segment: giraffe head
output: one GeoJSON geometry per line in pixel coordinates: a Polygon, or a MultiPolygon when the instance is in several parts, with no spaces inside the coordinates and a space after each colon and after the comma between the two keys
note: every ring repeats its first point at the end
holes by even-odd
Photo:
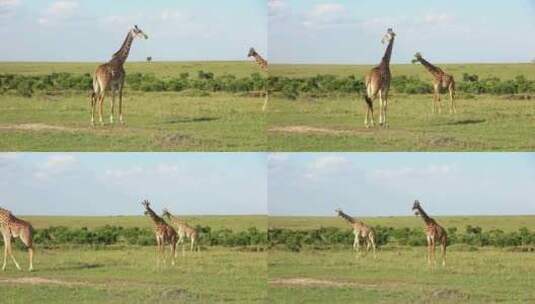
{"type": "Polygon", "coordinates": [[[413,64],[421,60],[422,58],[422,56],[420,52],[418,52],[414,55],[415,59],[414,59],[410,62],[413,63],[413,64]]]}
{"type": "Polygon", "coordinates": [[[166,217],[170,218],[171,215],[168,209],[166,208],[164,208],[162,212],[162,217],[166,217]]]}
{"type": "Polygon", "coordinates": [[[419,201],[417,200],[415,200],[413,205],[412,209],[417,216],[420,215],[420,210],[421,206],[419,201]]]}
{"type": "Polygon", "coordinates": [[[146,35],[137,25],[133,25],[135,26],[130,31],[133,36],[133,37],[138,38],[148,39],[148,35],[146,35]]]}
{"type": "Polygon", "coordinates": [[[248,58],[249,57],[255,56],[256,52],[254,48],[251,47],[249,50],[248,54],[248,58]]]}
{"type": "Polygon", "coordinates": [[[381,42],[384,44],[389,42],[397,35],[393,32],[392,28],[388,28],[387,32],[383,38],[382,38],[381,42]]]}
{"type": "Polygon", "coordinates": [[[148,214],[148,210],[150,207],[150,202],[148,200],[144,200],[141,204],[143,205],[146,210],[145,209],[144,215],[147,215],[148,214]]]}

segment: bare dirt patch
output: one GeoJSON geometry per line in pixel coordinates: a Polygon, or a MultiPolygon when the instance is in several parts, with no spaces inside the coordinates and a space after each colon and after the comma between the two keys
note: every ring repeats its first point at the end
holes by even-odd
{"type": "Polygon", "coordinates": [[[19,278],[15,278],[5,279],[0,280],[0,284],[2,283],[19,284],[42,285],[61,285],[65,286],[82,285],[87,285],[86,283],[80,282],[63,281],[61,280],[51,279],[40,277],[23,277],[19,278]]]}
{"type": "Polygon", "coordinates": [[[290,286],[305,287],[334,287],[338,288],[342,287],[365,288],[379,288],[380,286],[376,284],[367,284],[354,282],[335,280],[320,279],[308,278],[280,278],[268,281],[270,285],[290,286]]]}
{"type": "Polygon", "coordinates": [[[0,125],[0,130],[11,130],[34,131],[75,131],[78,129],[74,128],[70,128],[61,126],[57,126],[40,123],[30,123],[28,124],[4,124],[0,125]]]}
{"type": "Polygon", "coordinates": [[[354,130],[342,130],[323,128],[308,126],[287,126],[283,127],[274,127],[267,130],[270,132],[297,133],[300,134],[312,133],[319,134],[342,135],[347,135],[351,134],[362,133],[354,130]]]}

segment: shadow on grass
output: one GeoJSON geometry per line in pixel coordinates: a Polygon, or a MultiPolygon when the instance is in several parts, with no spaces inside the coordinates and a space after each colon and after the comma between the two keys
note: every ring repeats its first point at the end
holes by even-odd
{"type": "Polygon", "coordinates": [[[90,269],[101,268],[105,266],[104,264],[88,263],[81,263],[79,264],[66,266],[60,267],[55,267],[49,270],[61,271],[66,270],[79,270],[90,269]]]}
{"type": "Polygon", "coordinates": [[[484,119],[464,119],[466,120],[461,120],[447,123],[447,125],[465,125],[474,124],[478,124],[486,122],[486,120],[484,119]]]}
{"type": "Polygon", "coordinates": [[[208,122],[217,120],[221,119],[218,117],[199,117],[195,118],[181,118],[171,119],[164,122],[164,123],[169,124],[189,123],[200,122],[208,122]]]}

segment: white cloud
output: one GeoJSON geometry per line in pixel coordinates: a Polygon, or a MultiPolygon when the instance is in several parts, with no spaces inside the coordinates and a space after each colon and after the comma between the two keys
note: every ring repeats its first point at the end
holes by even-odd
{"type": "Polygon", "coordinates": [[[306,14],[302,23],[305,27],[309,28],[322,29],[332,27],[355,25],[356,21],[348,12],[344,6],[340,4],[330,3],[325,3],[316,5],[306,14]]]}
{"type": "Polygon", "coordinates": [[[313,161],[312,165],[311,163],[311,168],[319,170],[334,170],[346,168],[351,165],[351,161],[341,156],[331,155],[329,156],[324,156],[317,159],[313,161]]]}
{"type": "Polygon", "coordinates": [[[77,11],[79,7],[79,3],[75,1],[67,0],[63,0],[61,1],[57,1],[53,3],[47,8],[44,11],[38,21],[41,25],[46,25],[58,22],[62,20],[66,20],[74,16],[77,11]]]}
{"type": "Polygon", "coordinates": [[[6,19],[12,17],[15,13],[17,8],[20,6],[21,2],[20,0],[0,0],[0,20],[2,19],[6,19]]]}
{"type": "Polygon", "coordinates": [[[58,154],[49,156],[45,162],[38,165],[34,173],[34,177],[41,180],[46,180],[54,176],[56,176],[72,169],[78,162],[77,158],[75,156],[68,154],[58,154]]]}
{"type": "Polygon", "coordinates": [[[428,24],[435,25],[449,24],[455,21],[455,17],[452,15],[444,13],[438,14],[429,13],[422,18],[424,23],[428,24]]]}
{"type": "Polygon", "coordinates": [[[420,179],[433,178],[437,177],[442,178],[447,175],[451,174],[455,171],[455,167],[452,165],[429,165],[429,166],[422,168],[405,167],[388,169],[377,169],[371,173],[371,177],[378,180],[391,179],[395,180],[416,179],[420,179]]]}
{"type": "Polygon", "coordinates": [[[268,11],[269,17],[279,17],[284,15],[287,14],[288,10],[288,6],[286,2],[282,0],[268,0],[268,11]]]}

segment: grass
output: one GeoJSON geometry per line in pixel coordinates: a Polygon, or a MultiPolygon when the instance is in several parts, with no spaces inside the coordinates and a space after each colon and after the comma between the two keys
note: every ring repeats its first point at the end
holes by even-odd
{"type": "MultiPolygon", "coordinates": [[[[280,250],[270,250],[268,257],[268,276],[269,280],[268,301],[272,302],[299,303],[529,303],[535,301],[535,291],[532,287],[535,283],[535,255],[531,252],[514,251],[510,248],[474,247],[461,244],[448,246],[447,267],[429,268],[426,263],[426,248],[389,245],[378,248],[377,257],[375,261],[371,255],[358,257],[351,250],[347,243],[345,248],[337,246],[329,249],[316,250],[308,247],[298,253],[280,250]]],[[[500,229],[507,232],[516,231],[521,227],[526,227],[531,230],[535,229],[535,216],[449,216],[435,217],[440,224],[447,228],[454,227],[463,230],[467,225],[480,226],[486,231],[493,229],[500,229]]],[[[336,217],[269,217],[269,226],[297,230],[324,227],[336,227],[349,229],[347,223],[336,217]]],[[[367,224],[397,227],[424,227],[422,220],[414,216],[384,217],[362,218],[367,224]]]]}
{"type": "MultiPolygon", "coordinates": [[[[7,151],[416,151],[531,151],[535,149],[535,108],[532,101],[509,96],[468,95],[459,93],[458,114],[431,115],[431,95],[410,95],[392,94],[388,111],[390,129],[364,128],[364,104],[359,96],[344,95],[311,99],[304,97],[292,102],[273,95],[265,115],[261,110],[263,98],[223,93],[213,93],[203,97],[190,91],[178,93],[165,92],[149,93],[127,91],[124,102],[127,126],[118,125],[89,128],[88,97],[84,94],[61,92],[56,95],[40,93],[29,99],[8,94],[0,95],[0,151],[7,151]]],[[[125,66],[127,73],[153,73],[159,77],[177,76],[183,72],[189,72],[194,78],[197,71],[246,76],[259,71],[252,62],[238,62],[130,62],[125,66]]],[[[483,77],[496,76],[506,80],[521,74],[534,80],[533,64],[450,64],[442,67],[459,79],[463,73],[474,73],[483,77]]],[[[296,77],[324,74],[364,76],[370,65],[273,65],[269,74],[296,77]]],[[[31,74],[47,74],[53,72],[92,73],[97,63],[5,63],[0,63],[0,73],[31,74]]],[[[429,80],[430,76],[420,65],[392,65],[392,75],[415,75],[429,80]]],[[[104,120],[109,121],[109,102],[106,102],[104,120]]]]}
{"type": "Polygon", "coordinates": [[[269,151],[450,151],[531,151],[535,149],[535,139],[532,135],[535,130],[535,108],[531,100],[510,100],[502,97],[481,95],[468,99],[462,95],[457,101],[457,114],[449,115],[445,102],[444,107],[445,111],[440,115],[431,113],[431,95],[393,95],[390,99],[388,111],[389,129],[376,127],[368,129],[364,126],[365,104],[359,96],[346,96],[308,100],[304,98],[293,101],[288,101],[277,98],[271,99],[270,110],[266,122],[268,146],[269,151]]]}
{"type": "MultiPolygon", "coordinates": [[[[502,79],[512,79],[519,75],[523,75],[528,79],[535,80],[535,75],[533,71],[535,64],[530,63],[506,64],[445,64],[435,63],[439,66],[446,72],[453,75],[457,81],[461,80],[464,73],[479,75],[480,79],[490,77],[498,77],[502,79]]],[[[348,76],[353,75],[357,77],[362,77],[375,65],[359,65],[337,64],[274,64],[270,66],[270,75],[275,76],[298,77],[310,77],[319,74],[327,74],[341,76],[348,76]]],[[[432,79],[429,73],[419,64],[392,64],[391,71],[393,76],[405,75],[410,76],[417,76],[423,79],[432,79]]]]}
{"type": "Polygon", "coordinates": [[[90,127],[90,119],[88,97],[82,94],[62,94],[58,96],[39,95],[28,99],[22,97],[7,95],[0,96],[0,150],[7,151],[187,151],[264,151],[266,146],[264,131],[264,115],[261,110],[263,98],[242,97],[230,94],[214,94],[208,97],[195,97],[174,93],[154,93],[126,92],[124,102],[126,126],[109,124],[110,107],[108,101],[105,105],[105,126],[90,127]]]}
{"type": "MultiPolygon", "coordinates": [[[[518,231],[519,228],[526,227],[531,230],[535,230],[535,215],[521,215],[517,216],[435,216],[434,218],[443,226],[447,228],[456,227],[462,232],[467,225],[480,226],[485,231],[496,229],[500,229],[506,232],[518,231]]],[[[269,216],[269,227],[290,229],[295,230],[304,230],[317,229],[321,227],[332,227],[345,228],[349,229],[347,223],[340,218],[335,216],[329,217],[316,217],[294,216],[290,217],[276,216],[269,216]]],[[[373,226],[378,225],[397,228],[406,227],[413,228],[424,227],[423,221],[419,218],[415,216],[370,217],[365,217],[361,218],[356,216],[366,223],[373,226]]]]}
{"type": "MultiPolygon", "coordinates": [[[[187,253],[185,257],[179,256],[176,266],[156,267],[155,253],[153,247],[129,247],[113,250],[68,249],[38,250],[34,264],[36,272],[17,272],[12,263],[8,264],[8,270],[0,277],[0,292],[2,296],[2,303],[179,303],[262,303],[267,294],[265,253],[246,252],[212,247],[197,254],[187,253]]],[[[26,254],[15,252],[22,267],[27,267],[26,254]]]]}
{"type": "Polygon", "coordinates": [[[270,251],[268,258],[268,274],[269,280],[268,301],[274,303],[435,303],[529,303],[535,301],[535,291],[532,287],[535,283],[535,255],[531,253],[522,253],[490,248],[481,249],[476,251],[450,250],[448,254],[448,265],[444,267],[428,268],[425,262],[425,247],[380,249],[375,260],[370,256],[358,258],[349,249],[345,250],[305,251],[298,253],[282,251],[270,251]]]}
{"type": "MultiPolygon", "coordinates": [[[[33,224],[33,228],[41,229],[53,226],[64,226],[72,228],[78,228],[85,227],[92,229],[108,225],[122,226],[126,228],[135,227],[145,228],[146,227],[152,227],[152,223],[147,216],[20,216],[33,224]]],[[[180,217],[185,219],[189,224],[194,225],[210,226],[212,229],[217,230],[225,228],[235,231],[244,231],[251,227],[257,227],[260,231],[265,231],[267,226],[267,216],[259,215],[213,216],[204,215],[200,216],[188,216],[180,217]]]]}
{"type": "MultiPolygon", "coordinates": [[[[177,77],[182,73],[190,73],[190,76],[196,77],[198,71],[212,72],[216,75],[231,74],[241,77],[249,76],[250,74],[259,72],[258,68],[253,62],[245,61],[215,61],[170,62],[164,62],[154,61],[150,63],[142,62],[127,62],[124,67],[127,73],[131,74],[136,73],[148,73],[153,74],[159,78],[172,77],[177,77]]],[[[5,74],[38,75],[65,72],[79,74],[89,73],[93,74],[97,66],[102,63],[92,62],[0,62],[0,74],[5,74]]]]}
{"type": "MultiPolygon", "coordinates": [[[[156,267],[155,247],[121,246],[100,246],[96,249],[82,246],[65,245],[53,249],[36,246],[35,272],[18,272],[9,260],[7,271],[0,276],[0,293],[2,293],[2,303],[192,303],[263,303],[267,293],[267,253],[248,251],[244,249],[217,247],[203,247],[200,253],[187,253],[183,258],[179,253],[176,266],[156,267]]],[[[81,227],[94,228],[108,224],[126,227],[148,227],[150,223],[149,219],[143,216],[88,217],[74,216],[20,216],[37,228],[62,225],[72,228],[81,227]]],[[[214,229],[228,228],[238,232],[253,226],[265,231],[267,224],[267,216],[186,216],[187,221],[192,224],[208,225],[214,229]]],[[[26,252],[16,251],[15,255],[23,268],[27,268],[26,252]]]]}

